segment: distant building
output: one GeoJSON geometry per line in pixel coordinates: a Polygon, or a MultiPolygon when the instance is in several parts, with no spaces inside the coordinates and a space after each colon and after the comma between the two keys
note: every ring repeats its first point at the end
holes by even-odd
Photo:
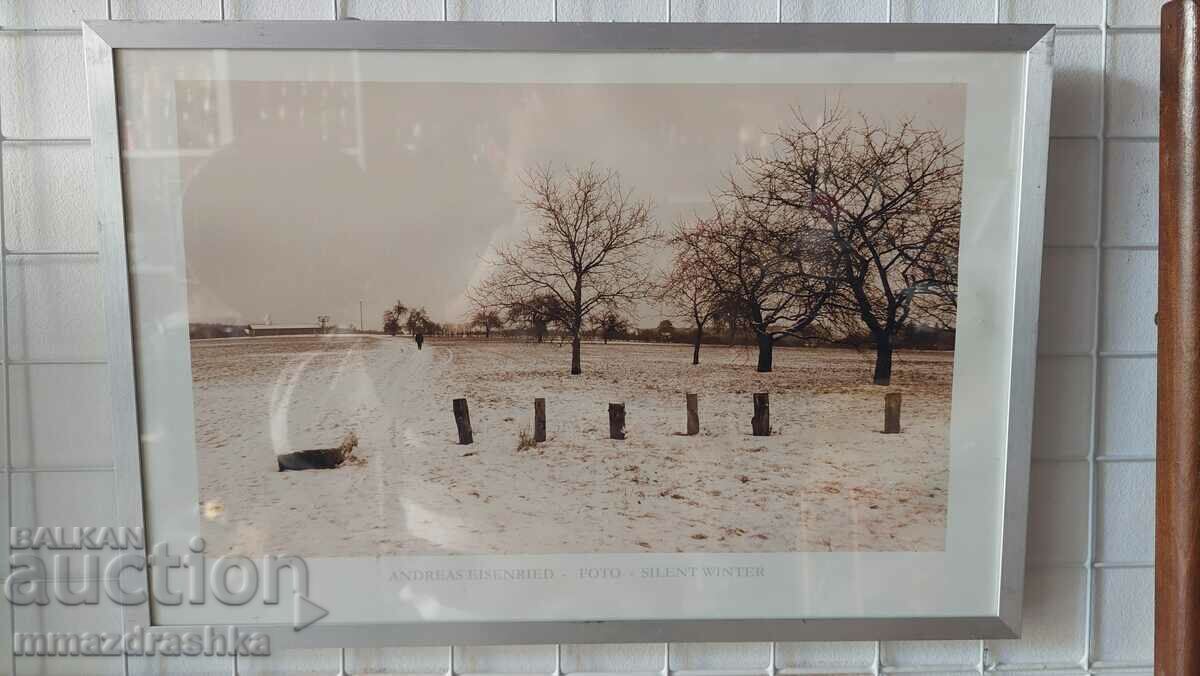
{"type": "Polygon", "coordinates": [[[252,324],[247,327],[247,336],[273,336],[296,335],[319,335],[329,332],[330,327],[323,328],[320,324],[252,324]]]}

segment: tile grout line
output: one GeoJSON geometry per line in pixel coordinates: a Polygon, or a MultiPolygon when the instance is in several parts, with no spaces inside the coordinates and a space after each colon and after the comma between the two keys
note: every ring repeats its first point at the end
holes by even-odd
{"type": "Polygon", "coordinates": [[[1157,462],[1157,458],[1152,455],[1128,454],[1113,454],[1109,455],[1096,455],[1095,458],[1090,458],[1086,455],[1081,456],[1067,455],[1060,456],[1050,455],[1038,455],[1031,458],[1032,462],[1046,464],[1060,464],[1090,462],[1094,460],[1096,463],[1109,464],[1124,463],[1128,464],[1143,463],[1149,464],[1157,462]]]}
{"type": "MultiPolygon", "coordinates": [[[[1102,359],[1147,359],[1154,358],[1158,355],[1156,351],[1100,351],[1098,356],[1102,359]]],[[[1050,350],[1038,352],[1036,357],[1043,359],[1088,358],[1092,356],[1091,351],[1071,350],[1050,350]]]]}
{"type": "Polygon", "coordinates": [[[70,257],[99,257],[99,251],[87,250],[64,250],[60,251],[46,250],[10,250],[5,247],[4,251],[7,256],[12,257],[51,257],[55,256],[70,257]]]}
{"type": "MultiPolygon", "coordinates": [[[[1128,243],[1108,244],[1100,243],[1100,248],[1109,251],[1156,252],[1160,246],[1156,243],[1128,243]]],[[[1093,250],[1098,246],[1094,243],[1089,243],[1085,244],[1044,244],[1042,249],[1054,251],[1072,251],[1093,250]]]]}
{"type": "Polygon", "coordinates": [[[90,145],[91,139],[88,137],[45,137],[39,136],[17,137],[11,137],[0,134],[0,143],[7,145],[90,145]]]}
{"type": "Polygon", "coordinates": [[[1109,1],[1105,0],[1101,11],[1100,34],[1100,47],[1099,128],[1097,153],[1098,163],[1096,178],[1097,225],[1094,240],[1095,269],[1093,277],[1094,285],[1092,300],[1094,305],[1093,330],[1091,345],[1091,371],[1088,468],[1086,562],[1084,598],[1084,629],[1080,665],[1087,673],[1092,670],[1094,654],[1093,645],[1095,633],[1095,587],[1097,580],[1095,561],[1098,510],[1096,504],[1099,413],[1098,398],[1101,362],[1100,358],[1103,309],[1103,246],[1106,196],[1104,192],[1106,177],[1105,160],[1107,149],[1108,114],[1108,47],[1109,1]]]}

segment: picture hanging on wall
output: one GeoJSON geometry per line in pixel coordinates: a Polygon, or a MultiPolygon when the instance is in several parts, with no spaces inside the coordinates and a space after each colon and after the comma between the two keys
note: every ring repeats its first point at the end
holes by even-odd
{"type": "Polygon", "coordinates": [[[147,590],[184,586],[196,570],[211,584],[185,603],[156,593],[126,610],[142,626],[239,625],[300,645],[1010,637],[1019,634],[1053,30],[1046,26],[718,25],[91,22],[85,31],[94,124],[123,525],[144,529],[146,547],[190,556],[188,565],[135,571],[147,590]]]}

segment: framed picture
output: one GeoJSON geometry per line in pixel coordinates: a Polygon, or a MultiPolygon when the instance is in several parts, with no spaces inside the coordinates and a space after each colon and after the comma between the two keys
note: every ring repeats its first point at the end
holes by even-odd
{"type": "Polygon", "coordinates": [[[142,530],[151,561],[117,572],[148,593],[125,609],[131,627],[255,627],[279,644],[338,645],[1016,637],[1020,627],[1053,34],[1050,26],[89,22],[86,35],[123,525],[142,530]]]}

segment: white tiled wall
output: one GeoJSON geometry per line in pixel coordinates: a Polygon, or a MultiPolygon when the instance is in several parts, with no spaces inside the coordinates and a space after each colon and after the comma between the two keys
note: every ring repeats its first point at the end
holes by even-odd
{"type": "MultiPolygon", "coordinates": [[[[0,501],[0,525],[20,525],[94,523],[113,513],[113,480],[108,442],[104,333],[98,288],[88,131],[78,20],[90,18],[201,19],[330,19],[335,11],[362,19],[716,21],[1055,21],[1066,28],[1059,33],[1041,326],[1025,627],[1023,640],[981,642],[560,646],[521,647],[295,651],[235,665],[242,674],[419,673],[619,674],[676,671],[769,675],[770,664],[788,674],[978,674],[983,673],[1150,674],[1152,619],[1156,247],[1158,0],[891,0],[794,0],[341,0],[52,0],[0,0],[0,120],[4,264],[3,287],[7,374],[4,454],[0,474],[9,499],[0,501]]],[[[19,630],[118,629],[112,607],[77,611],[54,607],[0,613],[0,673],[41,674],[231,673],[235,667],[229,660],[35,660],[9,657],[10,622],[19,630]]]]}

